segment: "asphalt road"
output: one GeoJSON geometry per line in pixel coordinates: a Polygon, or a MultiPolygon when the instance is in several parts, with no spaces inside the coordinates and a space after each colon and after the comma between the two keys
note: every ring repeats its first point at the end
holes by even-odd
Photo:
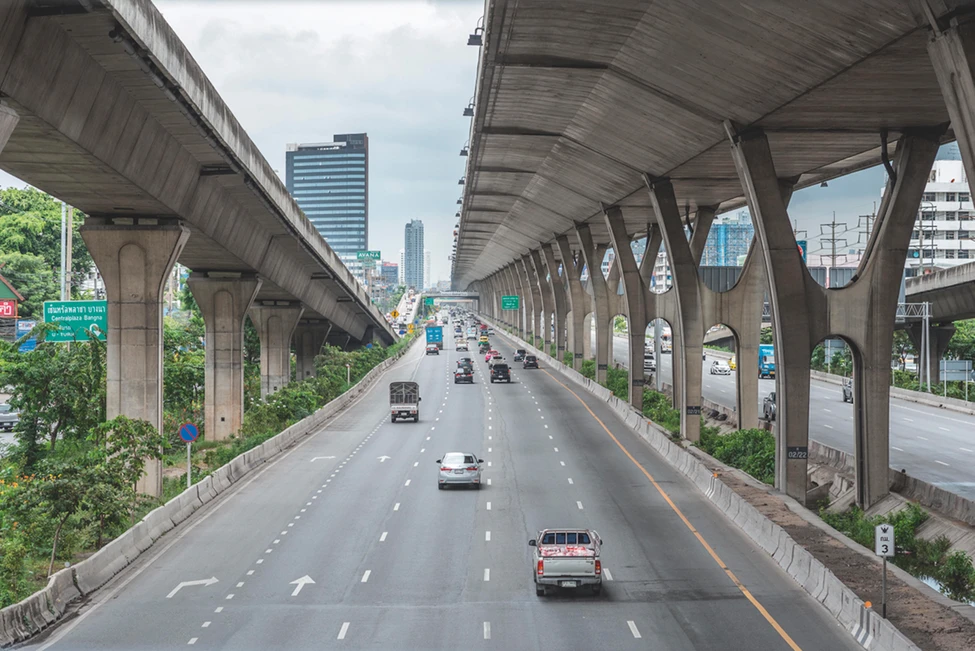
{"type": "MultiPolygon", "coordinates": [[[[963,496],[975,499],[975,474],[971,471],[975,460],[975,417],[892,398],[890,423],[891,467],[907,470],[908,474],[963,496]]],[[[811,384],[810,407],[810,437],[847,453],[854,453],[853,404],[843,402],[840,386],[813,380],[811,384]]],[[[701,391],[706,399],[732,408],[735,404],[737,370],[729,376],[710,375],[705,365],[701,391]]],[[[628,340],[618,336],[613,340],[613,360],[626,368],[628,354],[628,340]]],[[[658,367],[665,382],[671,383],[671,354],[663,355],[658,367]]],[[[775,380],[759,380],[759,415],[763,398],[775,388],[775,380]]],[[[711,358],[701,364],[710,365],[711,358]]]]}
{"type": "MultiPolygon", "coordinates": [[[[100,591],[81,613],[29,648],[122,650],[196,648],[238,650],[297,649],[669,649],[859,649],[838,625],[693,487],[629,432],[599,399],[562,385],[544,370],[514,370],[512,384],[486,384],[484,358],[475,358],[476,384],[453,385],[451,372],[462,352],[425,357],[417,346],[386,378],[340,418],[200,512],[150,550],[145,559],[100,591]],[[528,541],[540,527],[588,526],[601,532],[606,582],[601,596],[571,592],[537,598],[533,589],[528,541]],[[436,489],[437,460],[446,451],[472,451],[485,460],[483,489],[436,489]],[[423,400],[420,423],[389,423],[385,382],[411,378],[419,381],[423,400]],[[741,583],[741,590],[698,539],[691,525],[741,583]],[[181,582],[213,578],[217,584],[186,586],[167,598],[181,582]],[[648,472],[686,518],[686,524],[647,477],[648,472]],[[768,610],[767,620],[745,593],[768,610]]],[[[512,348],[498,340],[500,350],[510,360],[512,348]]]]}

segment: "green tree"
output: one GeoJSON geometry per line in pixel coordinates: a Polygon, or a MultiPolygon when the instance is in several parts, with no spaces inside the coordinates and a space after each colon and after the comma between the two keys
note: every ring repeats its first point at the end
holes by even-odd
{"type": "Polygon", "coordinates": [[[949,358],[960,359],[975,360],[975,319],[955,322],[955,332],[950,341],[946,353],[949,358]]]}
{"type": "Polygon", "coordinates": [[[773,344],[773,330],[771,326],[761,327],[760,336],[760,344],[773,344]]]}
{"type": "Polygon", "coordinates": [[[23,318],[43,319],[43,302],[49,300],[57,300],[60,294],[56,275],[41,256],[13,251],[0,254],[0,272],[26,299],[19,305],[19,314],[23,318]]]}

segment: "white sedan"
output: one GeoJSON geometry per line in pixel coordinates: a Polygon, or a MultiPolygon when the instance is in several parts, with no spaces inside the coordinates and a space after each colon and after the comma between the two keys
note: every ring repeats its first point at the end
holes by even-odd
{"type": "Polygon", "coordinates": [[[481,483],[481,465],[484,461],[469,453],[451,452],[444,454],[443,458],[436,461],[439,466],[438,488],[442,490],[448,485],[455,484],[469,485],[479,490],[481,483]]]}
{"type": "Polygon", "coordinates": [[[710,370],[710,375],[731,375],[731,368],[726,362],[722,361],[713,361],[710,370]]]}

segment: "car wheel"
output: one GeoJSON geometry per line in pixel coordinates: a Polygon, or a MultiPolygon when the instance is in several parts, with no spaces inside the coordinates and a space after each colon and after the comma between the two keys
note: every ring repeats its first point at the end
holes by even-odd
{"type": "Polygon", "coordinates": [[[443,484],[438,483],[438,488],[439,490],[443,490],[445,489],[445,485],[443,484]]]}
{"type": "Polygon", "coordinates": [[[414,423],[418,423],[419,419],[418,415],[414,417],[413,420],[414,423]]]}
{"type": "Polygon", "coordinates": [[[546,595],[546,586],[539,584],[536,582],[535,586],[536,596],[540,596],[541,597],[546,595]]]}
{"type": "Polygon", "coordinates": [[[397,419],[394,415],[391,420],[393,422],[391,423],[396,423],[397,419]]]}
{"type": "Polygon", "coordinates": [[[601,594],[601,584],[596,584],[591,586],[592,595],[597,596],[601,594]]]}

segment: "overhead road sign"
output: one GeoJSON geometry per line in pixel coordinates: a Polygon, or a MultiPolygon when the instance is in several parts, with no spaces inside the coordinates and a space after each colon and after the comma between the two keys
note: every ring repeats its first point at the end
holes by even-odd
{"type": "Polygon", "coordinates": [[[425,297],[425,305],[429,306],[433,306],[435,301],[434,297],[425,297]]]}
{"type": "Polygon", "coordinates": [[[501,303],[501,310],[516,310],[520,309],[520,297],[516,295],[512,296],[502,296],[501,303]]]}
{"type": "Polygon", "coordinates": [[[107,301],[44,301],[44,322],[49,323],[57,323],[61,326],[58,331],[46,334],[46,340],[52,342],[62,342],[87,341],[93,335],[100,340],[105,340],[107,331],[107,301]]]}
{"type": "Polygon", "coordinates": [[[381,260],[381,251],[357,251],[357,260],[381,260]]]}

